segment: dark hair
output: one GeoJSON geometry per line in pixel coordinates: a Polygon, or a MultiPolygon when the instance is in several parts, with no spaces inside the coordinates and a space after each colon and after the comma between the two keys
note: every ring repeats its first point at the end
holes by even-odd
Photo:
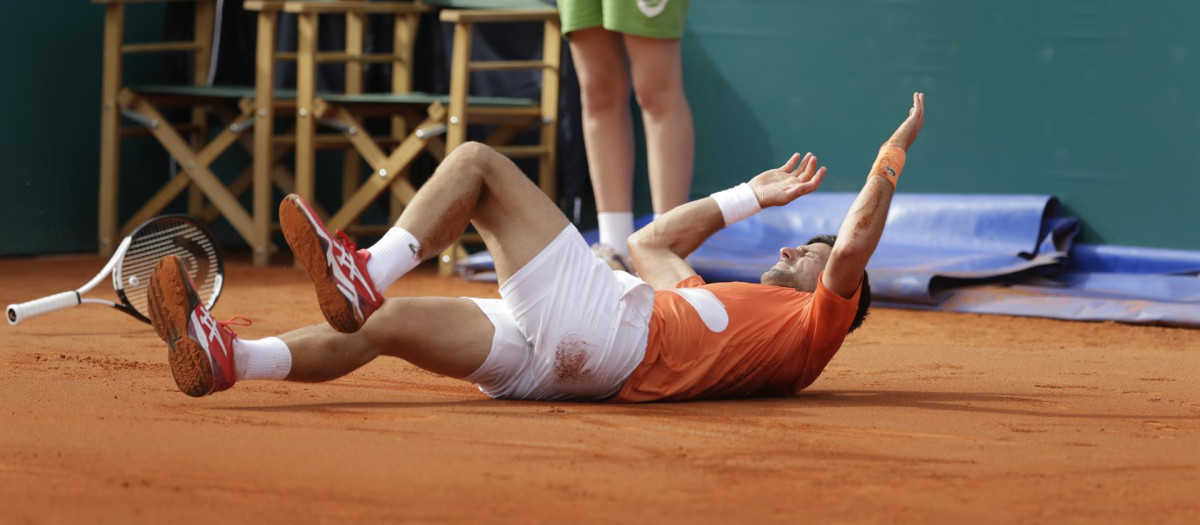
{"type": "MultiPolygon", "coordinates": [[[[847,333],[851,333],[861,326],[867,315],[870,307],[871,299],[871,295],[869,281],[867,272],[864,269],[862,280],[857,311],[847,333]]],[[[836,235],[823,234],[815,236],[809,239],[805,244],[821,243],[833,247],[837,239],[836,235]]]]}

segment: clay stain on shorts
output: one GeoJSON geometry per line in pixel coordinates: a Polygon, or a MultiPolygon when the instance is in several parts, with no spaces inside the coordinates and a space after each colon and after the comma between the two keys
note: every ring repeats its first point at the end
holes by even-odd
{"type": "Polygon", "coordinates": [[[592,371],[584,369],[588,355],[589,345],[577,336],[567,335],[557,346],[554,358],[554,373],[560,382],[571,382],[578,381],[591,375],[592,371]]]}

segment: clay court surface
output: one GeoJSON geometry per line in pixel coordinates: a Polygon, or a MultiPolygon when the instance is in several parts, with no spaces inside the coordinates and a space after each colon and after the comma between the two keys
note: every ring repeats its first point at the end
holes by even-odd
{"type": "MultiPolygon", "coordinates": [[[[104,307],[84,306],[0,329],[0,523],[345,523],[354,522],[523,523],[1200,523],[1200,330],[877,309],[810,389],[793,398],[630,405],[490,401],[467,383],[431,375],[398,360],[379,360],[346,378],[325,385],[249,381],[206,399],[187,398],[173,386],[163,346],[148,326],[104,307]]],[[[227,287],[213,314],[219,319],[245,314],[255,322],[238,333],[253,339],[322,320],[304,273],[286,264],[260,269],[235,260],[227,269],[227,287]]],[[[0,305],[74,288],[91,278],[105,261],[93,255],[0,260],[0,305]]],[[[497,296],[495,286],[439,278],[423,269],[393,285],[388,295],[497,296]]]]}

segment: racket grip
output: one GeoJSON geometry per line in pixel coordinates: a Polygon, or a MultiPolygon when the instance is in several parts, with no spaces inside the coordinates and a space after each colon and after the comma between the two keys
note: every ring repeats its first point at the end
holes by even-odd
{"type": "Polygon", "coordinates": [[[81,299],[77,291],[68,291],[23,303],[8,305],[6,309],[7,318],[10,325],[16,325],[21,321],[54,311],[75,306],[81,303],[81,299]]]}

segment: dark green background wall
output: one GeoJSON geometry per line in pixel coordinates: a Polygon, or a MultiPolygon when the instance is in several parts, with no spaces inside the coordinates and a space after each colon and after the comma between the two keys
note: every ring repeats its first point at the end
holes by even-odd
{"type": "MultiPolygon", "coordinates": [[[[43,0],[36,2],[13,2],[5,7],[8,22],[0,33],[0,50],[4,57],[0,92],[0,172],[0,256],[93,251],[97,249],[97,234],[100,92],[104,7],[84,0],[43,0]]],[[[124,219],[168,177],[168,156],[151,139],[127,139],[122,150],[122,184],[121,207],[124,219]]],[[[127,42],[161,40],[164,8],[162,4],[136,4],[129,8],[126,20],[127,42]]],[[[132,83],[162,82],[162,55],[138,55],[127,59],[125,79],[132,83]]]]}
{"type": "MultiPolygon", "coordinates": [[[[1199,249],[1200,128],[1200,1],[1166,0],[1137,4],[1115,0],[1011,0],[1004,2],[953,0],[694,0],[683,45],[687,90],[698,128],[694,196],[702,196],[782,163],[791,152],[815,151],[831,169],[823,190],[853,191],[859,188],[878,146],[903,117],[913,91],[927,92],[927,126],[911,156],[900,187],[906,192],[1055,194],[1085,222],[1085,242],[1199,249]]],[[[0,255],[89,251],[95,249],[102,8],[81,0],[50,0],[10,5],[8,30],[0,34],[6,67],[0,89],[0,255]]],[[[128,141],[122,152],[122,212],[128,216],[139,198],[166,178],[167,157],[152,142],[128,141]]],[[[161,6],[136,6],[126,24],[132,40],[149,40],[160,33],[161,6]]],[[[125,67],[127,81],[155,81],[159,61],[139,56],[125,67]]],[[[649,211],[643,168],[638,208],[649,211]]]]}
{"type": "Polygon", "coordinates": [[[695,114],[697,134],[695,197],[723,188],[784,161],[791,152],[815,151],[831,171],[823,190],[858,191],[878,147],[905,115],[913,90],[927,92],[927,126],[910,156],[900,188],[904,192],[1055,194],[1085,222],[1084,242],[1200,249],[1200,29],[1200,1],[1166,0],[1139,3],[1115,0],[906,0],[765,0],[713,1],[693,0],[684,45],[686,89],[695,114]]]}

